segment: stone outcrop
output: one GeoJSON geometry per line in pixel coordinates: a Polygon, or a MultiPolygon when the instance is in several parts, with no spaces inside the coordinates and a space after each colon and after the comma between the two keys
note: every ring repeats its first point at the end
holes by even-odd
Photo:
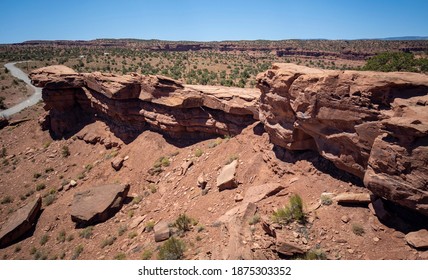
{"type": "Polygon", "coordinates": [[[413,247],[419,249],[428,249],[428,230],[424,229],[417,231],[408,233],[405,237],[406,242],[413,247]]]}
{"type": "Polygon", "coordinates": [[[216,185],[219,190],[220,191],[228,189],[232,189],[237,187],[236,177],[235,177],[238,164],[238,160],[235,160],[229,164],[225,165],[221,170],[219,175],[218,176],[216,181],[216,185]]]}
{"type": "Polygon", "coordinates": [[[119,185],[113,184],[111,185],[105,185],[94,187],[89,190],[75,194],[73,200],[71,207],[71,218],[79,227],[104,222],[120,210],[129,191],[130,187],[129,185],[119,185]]]}
{"type": "Polygon", "coordinates": [[[44,87],[42,95],[48,115],[44,119],[44,126],[50,129],[54,136],[61,137],[76,130],[87,123],[99,119],[106,121],[117,136],[126,139],[134,137],[147,128],[174,136],[191,135],[199,134],[204,135],[235,135],[258,118],[257,102],[260,94],[257,89],[247,89],[212,86],[200,86],[184,85],[179,82],[163,76],[145,76],[134,73],[130,75],[103,74],[98,72],[80,74],[65,66],[50,66],[35,70],[29,75],[36,86],[44,87]]]}
{"type": "Polygon", "coordinates": [[[6,222],[2,227],[0,231],[0,248],[8,246],[26,234],[35,224],[40,212],[42,204],[42,200],[39,195],[37,198],[24,206],[18,209],[6,222]]]}
{"type": "Polygon", "coordinates": [[[259,117],[274,144],[292,150],[316,150],[322,156],[333,162],[338,168],[364,179],[365,186],[375,194],[386,199],[428,215],[428,138],[428,75],[412,73],[391,73],[324,70],[305,67],[292,64],[274,64],[272,69],[258,75],[258,87],[262,92],[260,99],[259,117]]]}

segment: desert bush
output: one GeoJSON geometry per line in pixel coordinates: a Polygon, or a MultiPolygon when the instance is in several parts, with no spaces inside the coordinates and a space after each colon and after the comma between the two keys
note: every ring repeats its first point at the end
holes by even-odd
{"type": "Polygon", "coordinates": [[[43,246],[44,245],[48,242],[49,238],[50,237],[46,234],[42,236],[39,243],[43,246]]]}
{"type": "Polygon", "coordinates": [[[126,255],[123,253],[118,253],[118,254],[114,256],[114,260],[126,260],[126,255]]]}
{"type": "Polygon", "coordinates": [[[172,237],[165,241],[164,244],[159,248],[159,252],[158,257],[161,260],[178,260],[183,258],[184,254],[185,247],[184,242],[179,239],[177,239],[173,237],[172,237]]]}
{"type": "Polygon", "coordinates": [[[7,197],[3,197],[1,201],[1,204],[8,204],[13,202],[13,200],[11,196],[5,196],[7,197]]]}
{"type": "Polygon", "coordinates": [[[225,165],[227,165],[233,162],[233,161],[238,159],[239,157],[236,155],[231,155],[231,157],[230,155],[228,159],[225,163],[225,165]]]}
{"type": "Polygon", "coordinates": [[[355,223],[352,226],[352,231],[355,235],[360,236],[362,236],[365,232],[364,228],[359,224],[355,223]]]}
{"type": "Polygon", "coordinates": [[[203,155],[203,151],[200,149],[198,147],[195,151],[195,156],[197,157],[201,157],[203,155]]]}
{"type": "Polygon", "coordinates": [[[101,248],[105,248],[106,246],[110,246],[115,242],[117,238],[114,236],[110,236],[108,237],[102,241],[101,245],[100,246],[101,248]]]}
{"type": "Polygon", "coordinates": [[[66,232],[65,230],[61,230],[58,235],[56,239],[57,239],[58,242],[63,243],[65,242],[66,238],[66,232]]]}
{"type": "Polygon", "coordinates": [[[122,226],[119,227],[118,231],[118,235],[121,236],[127,231],[127,227],[122,225],[122,226]]]}
{"type": "Polygon", "coordinates": [[[147,222],[145,226],[145,230],[148,232],[152,231],[155,225],[155,222],[154,221],[150,221],[148,222],[147,222]]]}
{"type": "Polygon", "coordinates": [[[79,236],[82,238],[89,239],[93,234],[93,226],[89,226],[83,229],[83,230],[79,232],[79,236]]]}
{"type": "Polygon", "coordinates": [[[46,188],[46,185],[43,183],[41,183],[36,186],[36,191],[40,191],[46,188]]]}
{"type": "Polygon", "coordinates": [[[61,155],[66,158],[70,156],[70,154],[69,147],[67,146],[63,146],[61,149],[61,155]]]}
{"type": "Polygon", "coordinates": [[[76,260],[80,255],[83,251],[84,249],[83,245],[79,244],[75,249],[74,251],[71,259],[74,260],[76,260]]]}
{"type": "Polygon", "coordinates": [[[256,215],[252,216],[250,220],[249,221],[249,225],[254,225],[260,222],[260,217],[257,213],[256,215]]]}
{"type": "Polygon", "coordinates": [[[151,259],[151,258],[153,254],[153,252],[152,251],[147,249],[147,250],[144,251],[141,257],[142,260],[147,260],[151,259]]]}
{"type": "Polygon", "coordinates": [[[185,214],[180,214],[178,218],[176,220],[174,224],[174,225],[179,231],[183,232],[190,231],[191,227],[192,219],[190,218],[185,214]]]}
{"type": "Polygon", "coordinates": [[[332,204],[333,202],[332,198],[330,196],[326,195],[321,195],[321,204],[323,205],[327,205],[327,206],[332,204]]]}
{"type": "Polygon", "coordinates": [[[313,249],[309,251],[304,255],[304,259],[307,260],[327,260],[327,257],[324,251],[320,249],[313,249]]]}
{"type": "Polygon", "coordinates": [[[273,213],[272,218],[273,221],[280,224],[287,224],[293,221],[297,221],[301,223],[305,223],[306,219],[305,214],[303,210],[303,203],[301,198],[299,195],[295,194],[296,195],[291,196],[289,200],[289,204],[279,209],[273,213]]]}

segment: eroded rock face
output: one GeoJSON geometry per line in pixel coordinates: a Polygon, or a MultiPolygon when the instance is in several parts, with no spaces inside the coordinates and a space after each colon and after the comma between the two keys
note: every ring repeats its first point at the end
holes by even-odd
{"type": "Polygon", "coordinates": [[[399,204],[428,215],[428,138],[428,75],[412,73],[391,73],[325,70],[316,69],[290,64],[274,64],[272,69],[258,75],[258,88],[263,92],[260,98],[259,117],[274,144],[292,150],[315,150],[335,164],[338,168],[362,178],[367,188],[377,195],[399,204]]]}
{"type": "Polygon", "coordinates": [[[130,188],[130,185],[119,185],[113,184],[111,185],[105,185],[94,187],[87,191],[76,193],[74,196],[71,208],[71,218],[79,227],[104,222],[116,213],[121,208],[130,188]]]}
{"type": "Polygon", "coordinates": [[[10,245],[17,240],[27,233],[35,224],[40,212],[42,204],[42,200],[39,195],[36,199],[30,202],[24,206],[18,209],[6,222],[2,227],[0,233],[0,248],[2,248],[10,245]]]}
{"type": "Polygon", "coordinates": [[[235,135],[258,118],[257,102],[260,95],[258,89],[247,89],[210,86],[200,86],[184,85],[179,82],[163,76],[144,76],[137,74],[119,76],[114,74],[90,73],[79,74],[64,66],[50,66],[35,70],[29,75],[35,85],[44,87],[42,94],[46,109],[49,115],[44,118],[45,125],[56,136],[60,137],[95,119],[102,119],[110,124],[114,133],[122,138],[138,134],[144,129],[149,128],[174,136],[202,134],[229,135],[235,135]]]}

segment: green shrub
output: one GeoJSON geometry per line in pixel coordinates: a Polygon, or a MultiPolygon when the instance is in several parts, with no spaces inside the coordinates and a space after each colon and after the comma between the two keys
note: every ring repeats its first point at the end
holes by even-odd
{"type": "Polygon", "coordinates": [[[47,196],[43,198],[43,204],[46,206],[48,206],[52,204],[56,199],[56,194],[51,194],[47,195],[47,196]]]}
{"type": "Polygon", "coordinates": [[[249,225],[254,225],[260,222],[260,216],[257,214],[253,216],[249,221],[249,225]]]}
{"type": "Polygon", "coordinates": [[[36,191],[40,191],[46,188],[46,185],[43,183],[41,183],[36,186],[36,191]]]}
{"type": "Polygon", "coordinates": [[[114,259],[117,260],[126,260],[126,255],[123,253],[117,253],[119,254],[115,255],[114,259]]]}
{"type": "Polygon", "coordinates": [[[42,236],[39,243],[43,246],[44,245],[48,242],[49,238],[50,237],[46,234],[42,236]]]}
{"type": "Polygon", "coordinates": [[[151,221],[147,222],[145,226],[145,230],[148,232],[151,232],[153,229],[155,225],[155,222],[154,221],[151,221]]]}
{"type": "Polygon", "coordinates": [[[61,152],[62,156],[66,158],[70,156],[69,146],[68,148],[68,146],[64,146],[61,148],[61,152]]]}
{"type": "Polygon", "coordinates": [[[120,226],[118,230],[118,235],[121,236],[127,231],[127,227],[125,226],[120,226]]]}
{"type": "Polygon", "coordinates": [[[287,224],[293,221],[297,221],[301,223],[305,223],[306,222],[306,218],[305,214],[303,210],[303,204],[302,200],[300,196],[296,194],[296,195],[291,196],[289,200],[289,204],[279,209],[273,213],[272,218],[273,221],[280,224],[287,224]]]}
{"type": "Polygon", "coordinates": [[[195,151],[195,156],[197,157],[201,157],[203,155],[203,151],[200,149],[198,147],[195,151]]]}
{"type": "Polygon", "coordinates": [[[85,228],[79,233],[79,236],[82,238],[89,239],[93,234],[93,226],[89,226],[85,228]]]}
{"type": "Polygon", "coordinates": [[[75,249],[73,255],[71,259],[74,260],[76,260],[80,255],[83,251],[84,249],[83,245],[79,244],[75,249]]]}
{"type": "Polygon", "coordinates": [[[352,231],[355,235],[360,236],[362,236],[365,232],[364,228],[359,224],[354,223],[352,226],[352,231]]]}
{"type": "Polygon", "coordinates": [[[183,241],[180,240],[173,237],[171,237],[160,247],[158,257],[161,260],[178,260],[183,258],[184,254],[185,247],[183,241]]]}
{"type": "Polygon", "coordinates": [[[332,198],[330,196],[326,195],[321,195],[321,204],[323,205],[327,205],[327,206],[332,204],[333,202],[332,198]]]}
{"type": "Polygon", "coordinates": [[[13,202],[13,200],[11,196],[5,196],[7,197],[3,197],[1,201],[1,204],[8,204],[13,202]]]}
{"type": "Polygon", "coordinates": [[[105,246],[110,246],[115,242],[117,238],[114,236],[110,236],[108,237],[102,241],[101,245],[99,246],[102,248],[107,247],[105,246]]]}
{"type": "Polygon", "coordinates": [[[305,260],[327,260],[327,257],[324,251],[320,249],[314,249],[307,252],[304,257],[305,260]]]}
{"type": "Polygon", "coordinates": [[[56,239],[57,239],[58,242],[63,243],[65,242],[66,238],[66,232],[65,230],[61,230],[58,235],[56,239]]]}
{"type": "Polygon", "coordinates": [[[137,232],[133,231],[128,234],[128,238],[131,239],[136,238],[134,237],[138,236],[137,232]]]}
{"type": "Polygon", "coordinates": [[[190,231],[191,227],[192,220],[185,214],[180,214],[178,218],[176,220],[174,224],[174,225],[179,231],[183,232],[190,231]]]}
{"type": "Polygon", "coordinates": [[[147,260],[151,259],[151,258],[153,254],[154,253],[150,250],[145,250],[142,255],[141,259],[143,260],[147,260]]]}
{"type": "Polygon", "coordinates": [[[225,163],[225,165],[227,165],[231,163],[239,158],[237,155],[231,155],[225,163]]]}

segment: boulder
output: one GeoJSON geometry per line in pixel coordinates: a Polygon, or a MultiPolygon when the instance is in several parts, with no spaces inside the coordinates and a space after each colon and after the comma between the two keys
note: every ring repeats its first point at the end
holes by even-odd
{"type": "Polygon", "coordinates": [[[10,245],[26,234],[29,230],[35,226],[38,217],[41,209],[42,204],[42,200],[40,196],[39,196],[34,200],[20,208],[10,216],[6,222],[2,227],[0,231],[0,248],[2,248],[10,245]]]}
{"type": "Polygon", "coordinates": [[[428,179],[428,149],[426,143],[428,139],[428,76],[423,74],[409,73],[391,73],[360,71],[347,71],[315,69],[292,64],[274,64],[272,68],[257,76],[257,86],[261,91],[259,111],[259,117],[272,142],[276,145],[291,150],[313,150],[336,165],[340,169],[363,179],[366,187],[378,196],[422,213],[428,215],[428,194],[426,186],[428,179]]]}
{"type": "Polygon", "coordinates": [[[129,184],[125,185],[112,184],[110,185],[105,185],[94,187],[86,191],[75,193],[71,207],[71,219],[76,223],[78,227],[104,222],[116,213],[121,208],[130,188],[129,184]]]}
{"type": "Polygon", "coordinates": [[[160,242],[166,240],[170,237],[171,233],[168,223],[169,222],[163,221],[160,222],[154,226],[154,234],[155,242],[160,242]]]}
{"type": "Polygon", "coordinates": [[[306,253],[306,250],[291,244],[284,242],[280,241],[278,242],[277,243],[276,250],[279,256],[284,257],[291,257],[300,256],[306,253]]]}
{"type": "Polygon", "coordinates": [[[119,157],[114,158],[111,163],[111,166],[117,171],[118,171],[122,168],[124,160],[124,158],[123,158],[119,156],[119,157]]]}
{"type": "Polygon", "coordinates": [[[368,205],[371,201],[370,194],[368,193],[342,193],[340,194],[339,194],[333,198],[339,204],[364,204],[368,205]]]}
{"type": "Polygon", "coordinates": [[[202,189],[205,189],[206,185],[207,185],[207,181],[206,177],[204,173],[202,173],[198,176],[197,181],[197,186],[202,189]]]}
{"type": "Polygon", "coordinates": [[[227,165],[222,168],[220,173],[217,178],[217,183],[216,185],[219,190],[219,191],[236,188],[237,186],[236,177],[235,179],[237,164],[238,166],[238,162],[239,161],[235,160],[233,162],[227,165]]]}
{"type": "Polygon", "coordinates": [[[406,242],[413,247],[417,249],[425,250],[428,249],[428,230],[424,229],[417,231],[408,233],[405,237],[406,242]]]}

